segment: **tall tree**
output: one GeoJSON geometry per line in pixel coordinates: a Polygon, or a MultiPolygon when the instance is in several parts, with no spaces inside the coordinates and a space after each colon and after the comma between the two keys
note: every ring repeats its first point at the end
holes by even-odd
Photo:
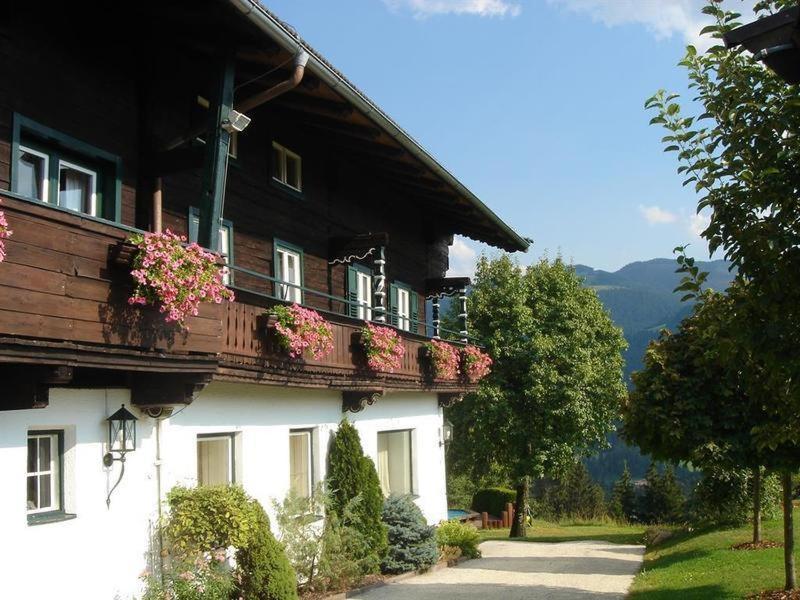
{"type": "Polygon", "coordinates": [[[636,494],[631,475],[627,462],[625,462],[622,474],[613,486],[612,495],[609,505],[609,513],[618,520],[632,521],[635,515],[636,503],[636,494]]]}
{"type": "MultiPolygon", "coordinates": [[[[740,312],[750,316],[746,326],[739,331],[740,343],[746,345],[763,360],[762,384],[763,405],[771,417],[758,425],[754,432],[759,444],[767,449],[780,444],[796,444],[800,436],[800,346],[795,341],[800,338],[800,191],[800,102],[797,87],[787,85],[740,47],[726,49],[720,42],[723,34],[740,25],[739,14],[724,10],[722,0],[708,0],[703,12],[714,17],[715,23],[702,30],[717,43],[703,54],[690,45],[680,65],[686,68],[698,104],[681,107],[675,95],[660,91],[645,104],[658,112],[652,121],[666,127],[665,150],[677,152],[685,185],[693,184],[700,195],[698,210],[710,210],[710,223],[703,234],[713,251],[720,247],[751,287],[740,312]]],[[[784,515],[786,589],[795,589],[791,502],[786,501],[784,515]]],[[[800,467],[800,451],[783,457],[782,474],[785,500],[791,500],[791,471],[800,467]]],[[[754,5],[755,16],[760,17],[797,3],[793,0],[761,0],[754,5]]]]}
{"type": "Polygon", "coordinates": [[[505,255],[495,260],[480,258],[469,304],[471,326],[494,360],[491,374],[482,382],[479,390],[451,409],[448,414],[458,433],[450,452],[459,470],[469,469],[479,475],[492,468],[515,483],[518,507],[511,532],[512,537],[525,536],[529,478],[563,474],[574,463],[575,458],[605,444],[606,435],[619,415],[621,400],[626,396],[622,376],[624,340],[619,329],[615,327],[593,290],[585,288],[573,268],[559,259],[551,261],[544,259],[524,270],[505,255]]]}

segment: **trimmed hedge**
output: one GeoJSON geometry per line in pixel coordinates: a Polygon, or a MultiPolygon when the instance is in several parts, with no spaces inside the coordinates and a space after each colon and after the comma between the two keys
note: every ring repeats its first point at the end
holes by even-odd
{"type": "Polygon", "coordinates": [[[501,487],[492,487],[479,490],[474,494],[472,501],[472,510],[479,513],[486,512],[495,517],[499,518],[509,502],[513,503],[516,499],[516,492],[512,489],[501,487]]]}

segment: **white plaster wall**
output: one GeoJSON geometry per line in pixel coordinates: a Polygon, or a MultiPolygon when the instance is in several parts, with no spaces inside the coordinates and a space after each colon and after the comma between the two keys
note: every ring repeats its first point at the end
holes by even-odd
{"type": "MultiPolygon", "coordinates": [[[[138,418],[136,451],[127,456],[124,479],[113,495],[109,510],[104,501],[119,472],[119,462],[108,470],[101,465],[107,439],[106,417],[130,401],[128,390],[91,390],[53,389],[47,409],[0,412],[0,530],[5,540],[0,546],[0,564],[4,575],[0,580],[0,597],[107,599],[136,597],[140,591],[139,575],[147,564],[149,534],[157,516],[154,420],[133,409],[138,418]],[[65,429],[65,467],[66,509],[78,516],[70,521],[28,526],[25,509],[26,435],[29,429],[65,429]]],[[[341,419],[341,393],[330,390],[305,390],[240,384],[212,383],[189,405],[161,423],[162,495],[176,484],[196,484],[196,439],[201,433],[236,433],[236,478],[273,516],[272,501],[284,499],[289,487],[289,429],[313,428],[315,482],[324,480],[329,439],[341,419]]],[[[442,416],[434,393],[391,393],[359,414],[347,414],[360,433],[364,451],[376,461],[378,431],[412,428],[414,487],[418,504],[431,524],[446,519],[444,455],[440,443],[442,416]]]]}

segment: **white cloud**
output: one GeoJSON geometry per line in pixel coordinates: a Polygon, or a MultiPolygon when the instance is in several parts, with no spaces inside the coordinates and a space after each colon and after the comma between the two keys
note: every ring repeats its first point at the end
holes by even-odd
{"type": "Polygon", "coordinates": [[[639,210],[643,217],[650,225],[661,224],[667,224],[676,222],[679,218],[677,214],[671,212],[654,205],[655,206],[646,206],[640,205],[639,210]]]}
{"type": "Polygon", "coordinates": [[[448,14],[465,15],[474,15],[482,17],[517,17],[521,11],[521,5],[513,1],[507,0],[382,0],[390,9],[396,11],[410,11],[415,18],[425,18],[431,16],[448,14]]]}
{"type": "Polygon", "coordinates": [[[463,238],[456,236],[449,252],[449,268],[446,276],[466,276],[473,277],[475,271],[478,255],[476,248],[463,238]]]}
{"type": "MultiPolygon", "coordinates": [[[[701,29],[712,22],[712,18],[701,13],[702,7],[706,4],[705,0],[547,0],[551,4],[556,5],[576,13],[585,14],[608,27],[635,24],[642,25],[659,40],[678,35],[685,41],[703,50],[710,45],[711,37],[698,35],[701,29]]],[[[742,13],[742,21],[746,22],[755,19],[752,10],[755,0],[728,0],[722,7],[742,13]]]]}
{"type": "Polygon", "coordinates": [[[708,226],[710,222],[710,218],[707,214],[701,213],[697,213],[689,216],[688,221],[688,229],[694,236],[700,237],[702,233],[708,226]]]}

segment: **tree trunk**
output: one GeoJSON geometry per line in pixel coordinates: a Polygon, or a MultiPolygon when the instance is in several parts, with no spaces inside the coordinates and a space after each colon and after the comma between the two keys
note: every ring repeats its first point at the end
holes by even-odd
{"type": "Polygon", "coordinates": [[[792,478],[791,471],[787,470],[782,473],[783,501],[784,533],[784,556],[786,581],[785,590],[791,590],[796,588],[796,578],[794,558],[793,506],[792,503],[792,478]]]}
{"type": "Polygon", "coordinates": [[[762,483],[761,468],[762,467],[758,466],[753,469],[753,543],[757,544],[761,542],[762,536],[761,509],[761,487],[762,483]]]}
{"type": "Polygon", "coordinates": [[[511,538],[526,537],[526,525],[525,520],[527,513],[528,483],[528,479],[526,476],[516,487],[516,506],[514,514],[514,518],[511,526],[510,535],[511,538]]]}

